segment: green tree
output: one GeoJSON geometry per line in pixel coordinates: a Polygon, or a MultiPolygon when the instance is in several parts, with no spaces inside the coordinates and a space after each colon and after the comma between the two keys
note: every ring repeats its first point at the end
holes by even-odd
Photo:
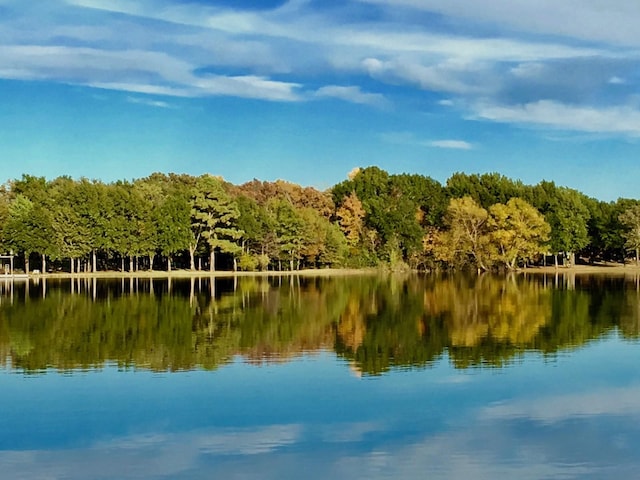
{"type": "Polygon", "coordinates": [[[210,270],[215,272],[215,251],[232,254],[234,262],[234,271],[237,267],[236,259],[242,250],[238,243],[243,233],[237,226],[237,221],[240,215],[237,205],[225,190],[221,179],[208,175],[199,177],[191,204],[192,240],[189,249],[191,256],[191,269],[195,269],[194,258],[194,253],[200,238],[205,239],[210,249],[210,270]]]}
{"type": "Polygon", "coordinates": [[[22,194],[18,194],[9,206],[9,215],[4,228],[5,235],[10,239],[7,244],[17,252],[21,252],[24,256],[25,273],[29,273],[30,269],[30,257],[32,253],[37,252],[45,256],[49,251],[51,229],[49,213],[47,209],[35,204],[29,199],[22,194]]]}
{"type": "Polygon", "coordinates": [[[480,175],[476,174],[471,175],[457,172],[453,174],[447,181],[446,188],[450,197],[455,198],[460,198],[466,196],[473,198],[481,207],[487,209],[492,205],[498,203],[506,204],[509,199],[515,197],[526,197],[526,187],[519,181],[515,181],[497,173],[488,173],[480,175]]]}
{"type": "Polygon", "coordinates": [[[570,263],[574,263],[573,258],[575,253],[583,249],[589,244],[588,223],[590,216],[584,196],[577,191],[564,187],[556,188],[553,197],[549,199],[548,211],[544,216],[551,227],[550,247],[555,256],[560,252],[565,252],[569,257],[570,263]]]}
{"type": "Polygon", "coordinates": [[[70,273],[76,271],[75,261],[87,255],[91,250],[91,237],[88,225],[81,215],[77,203],[73,200],[77,197],[75,192],[76,184],[70,177],[59,177],[51,183],[51,190],[52,206],[51,210],[52,224],[52,258],[57,259],[70,259],[70,273]]]}
{"type": "Polygon", "coordinates": [[[623,235],[625,242],[625,246],[635,252],[635,256],[636,266],[639,262],[640,240],[640,205],[633,205],[628,208],[619,215],[619,221],[625,228],[623,235]]]}
{"type": "Polygon", "coordinates": [[[172,256],[181,251],[188,249],[191,236],[191,223],[190,219],[191,209],[188,196],[178,192],[174,192],[166,197],[160,206],[157,211],[158,217],[154,220],[157,227],[158,248],[161,254],[167,258],[167,270],[172,271],[172,256]]]}
{"type": "Polygon", "coordinates": [[[264,206],[260,205],[253,199],[244,195],[240,195],[235,199],[239,210],[239,216],[237,221],[237,225],[240,230],[244,232],[242,239],[242,247],[246,255],[245,263],[245,268],[252,265],[259,266],[262,270],[266,269],[271,259],[278,257],[278,245],[275,230],[274,219],[264,206]]]}
{"type": "Polygon", "coordinates": [[[274,221],[275,234],[279,248],[278,261],[280,271],[282,259],[288,259],[290,270],[294,270],[294,265],[299,265],[299,261],[301,257],[301,252],[304,245],[305,235],[305,222],[300,213],[289,201],[276,198],[267,203],[267,210],[273,215],[274,221]]]}

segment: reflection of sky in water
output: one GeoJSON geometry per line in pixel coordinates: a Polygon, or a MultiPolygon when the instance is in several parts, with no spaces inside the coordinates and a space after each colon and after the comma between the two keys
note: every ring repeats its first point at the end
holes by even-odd
{"type": "Polygon", "coordinates": [[[146,371],[120,371],[114,366],[99,371],[66,375],[51,372],[36,376],[24,376],[5,369],[0,375],[0,463],[4,478],[212,478],[416,478],[490,479],[495,478],[631,478],[640,466],[635,446],[640,445],[640,348],[612,336],[583,349],[551,360],[530,353],[522,363],[502,369],[454,370],[446,358],[427,370],[398,371],[379,377],[359,378],[331,353],[311,355],[289,363],[256,367],[237,362],[214,372],[199,371],[157,374],[146,371]]]}

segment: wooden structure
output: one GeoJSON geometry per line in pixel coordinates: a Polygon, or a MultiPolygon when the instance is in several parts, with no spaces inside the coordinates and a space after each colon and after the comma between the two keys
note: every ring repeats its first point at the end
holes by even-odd
{"type": "Polygon", "coordinates": [[[0,261],[2,261],[2,266],[3,274],[6,275],[14,276],[14,260],[15,254],[14,256],[13,251],[11,251],[9,255],[0,255],[0,261]],[[6,269],[6,265],[3,261],[8,259],[10,261],[9,266],[9,270],[8,273],[6,269]]]}

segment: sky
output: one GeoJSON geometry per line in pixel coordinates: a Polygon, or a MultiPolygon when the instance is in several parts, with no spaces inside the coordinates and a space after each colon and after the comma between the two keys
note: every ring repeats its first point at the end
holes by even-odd
{"type": "Polygon", "coordinates": [[[237,185],[255,178],[271,181],[281,179],[324,190],[345,179],[352,168],[376,165],[389,172],[424,174],[444,183],[451,174],[496,172],[532,185],[546,178],[607,202],[622,197],[639,198],[640,160],[640,3],[623,0],[249,0],[0,0],[0,182],[28,174],[54,178],[61,175],[110,181],[145,177],[154,172],[220,175],[237,185]]]}

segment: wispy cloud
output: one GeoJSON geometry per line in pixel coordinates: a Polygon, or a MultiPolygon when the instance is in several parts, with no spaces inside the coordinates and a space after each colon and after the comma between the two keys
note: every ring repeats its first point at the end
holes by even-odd
{"type": "Polygon", "coordinates": [[[380,135],[383,142],[406,145],[411,145],[419,147],[450,149],[463,150],[470,150],[474,148],[473,143],[458,139],[450,139],[428,140],[421,139],[411,132],[386,132],[380,135]]]}
{"type": "Polygon", "coordinates": [[[471,143],[461,140],[435,140],[427,142],[427,145],[432,147],[448,149],[469,150],[473,148],[473,146],[471,143]]]}
{"type": "Polygon", "coordinates": [[[507,105],[477,104],[474,109],[476,118],[489,120],[497,122],[531,125],[569,131],[620,134],[636,137],[640,136],[640,110],[629,106],[597,107],[569,105],[553,101],[541,100],[541,101],[518,105],[507,105]]]}
{"type": "Polygon", "coordinates": [[[332,85],[322,87],[315,92],[315,97],[328,98],[335,98],[354,103],[382,107],[387,106],[388,102],[384,95],[376,93],[369,93],[361,91],[360,87],[356,86],[341,86],[332,85]]]}
{"type": "MultiPolygon", "coordinates": [[[[435,92],[447,98],[440,105],[461,107],[451,114],[467,108],[478,120],[637,136],[636,110],[624,107],[601,108],[602,101],[624,106],[637,89],[636,63],[640,56],[640,32],[637,28],[640,6],[621,0],[612,0],[604,11],[596,0],[543,1],[533,4],[527,0],[504,2],[479,0],[348,0],[333,9],[319,9],[314,2],[291,0],[275,8],[256,10],[173,0],[49,0],[44,16],[23,2],[3,2],[12,14],[0,20],[0,78],[53,81],[142,94],[189,97],[227,96],[285,102],[332,98],[372,107],[384,107],[395,103],[392,90],[402,89],[402,95],[420,99],[424,92],[435,92]],[[444,20],[436,25],[422,16],[436,14],[444,20]],[[371,3],[377,6],[375,18],[370,15],[371,3]],[[617,26],[605,30],[603,24],[617,26]]],[[[432,147],[467,149],[472,145],[460,140],[434,140],[432,147]]]]}
{"type": "Polygon", "coordinates": [[[135,104],[145,105],[148,106],[160,108],[173,108],[170,104],[164,101],[154,100],[146,98],[138,97],[127,97],[127,102],[135,104]]]}
{"type": "Polygon", "coordinates": [[[592,42],[597,41],[610,42],[621,45],[640,46],[640,32],[637,28],[637,20],[640,16],[640,4],[623,0],[611,0],[606,3],[606,9],[599,0],[564,0],[560,2],[553,0],[541,0],[534,2],[527,0],[496,1],[492,0],[459,0],[454,2],[449,0],[360,0],[367,3],[373,3],[395,9],[406,7],[432,12],[451,17],[479,23],[491,23],[496,29],[501,27],[507,30],[548,35],[559,35],[592,42]],[[603,25],[615,25],[615,28],[602,28],[603,25]]]}
{"type": "Polygon", "coordinates": [[[163,52],[124,50],[111,51],[82,47],[21,45],[8,47],[0,50],[0,76],[7,78],[45,79],[131,92],[193,97],[222,95],[280,101],[298,101],[302,99],[296,92],[300,84],[272,80],[263,76],[251,75],[230,76],[211,74],[195,75],[196,65],[192,64],[163,52]]]}

